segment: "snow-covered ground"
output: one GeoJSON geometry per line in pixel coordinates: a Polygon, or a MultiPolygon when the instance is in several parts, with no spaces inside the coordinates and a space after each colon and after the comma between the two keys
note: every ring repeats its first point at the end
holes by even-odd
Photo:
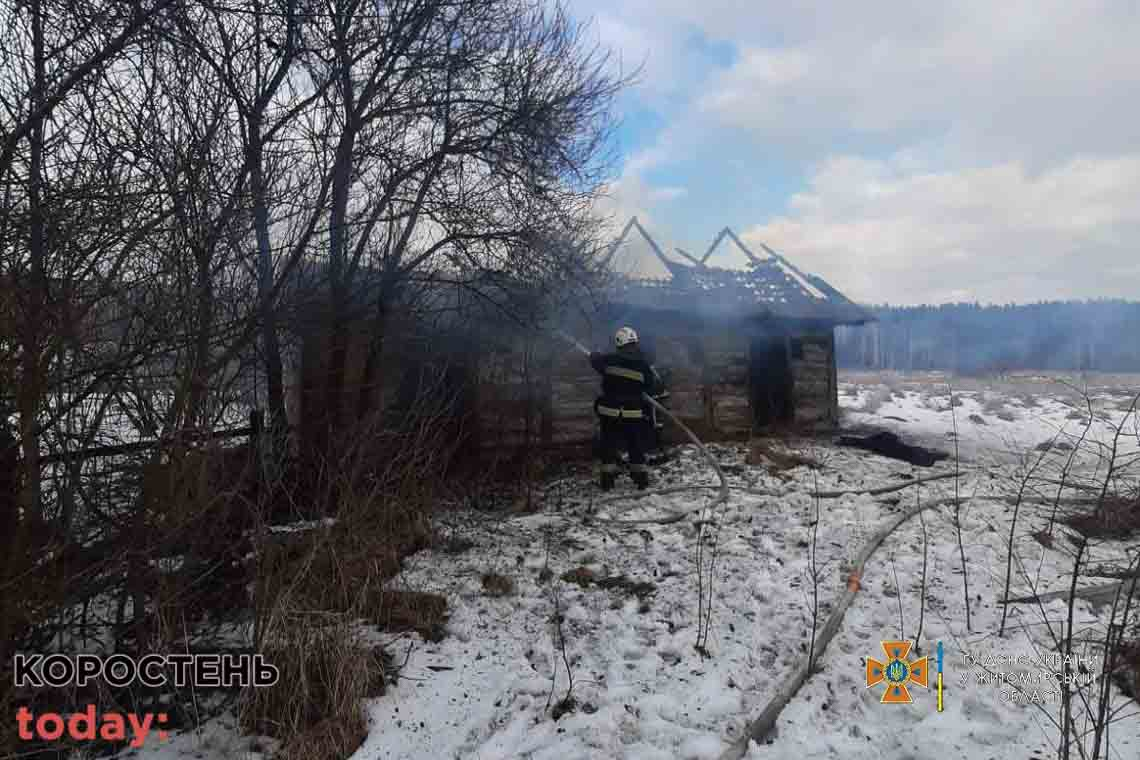
{"type": "MultiPolygon", "coordinates": [[[[475,544],[459,554],[427,550],[410,557],[393,587],[444,594],[451,610],[447,638],[433,644],[411,634],[392,643],[397,662],[404,662],[397,686],[369,704],[370,733],[353,760],[476,758],[718,758],[807,656],[813,626],[812,523],[819,508],[816,554],[820,626],[847,585],[850,563],[876,527],[909,504],[951,496],[955,482],[950,478],[876,497],[857,494],[815,501],[811,491],[867,489],[954,470],[952,459],[927,470],[824,441],[800,441],[794,448],[822,465],[775,472],[747,464],[744,446],[711,446],[735,487],[727,503],[708,516],[703,574],[698,572],[698,512],[672,524],[614,522],[659,517],[700,507],[714,492],[692,490],[604,504],[587,471],[550,483],[544,510],[532,515],[443,514],[439,526],[475,544]],[[511,578],[515,589],[505,596],[489,596],[481,580],[489,572],[511,578]],[[705,655],[697,651],[699,606],[712,599],[705,655]],[[556,720],[551,711],[570,691],[577,706],[556,720]]],[[[841,385],[846,426],[890,428],[912,440],[952,451],[955,419],[962,456],[962,526],[972,624],[968,630],[962,569],[950,506],[931,509],[893,533],[867,564],[860,589],[815,673],[782,712],[770,742],[750,747],[748,758],[918,758],[1056,757],[1060,707],[1045,668],[1020,662],[1058,649],[1051,636],[1068,612],[1062,600],[1011,606],[1005,638],[998,638],[1012,506],[1004,499],[1015,486],[1021,453],[1065,431],[1079,437],[1082,427],[1066,394],[964,387],[952,417],[946,388],[925,379],[888,378],[894,389],[861,375],[841,385]],[[881,705],[882,687],[866,687],[866,657],[884,659],[880,641],[917,638],[922,656],[944,647],[944,711],[936,710],[935,688],[912,687],[913,704],[881,705]],[[981,665],[964,662],[964,653],[997,658],[988,669],[1012,674],[1033,703],[1012,687],[980,682],[981,665]],[[921,594],[925,558],[926,596],[921,594]]],[[[1021,507],[1012,595],[1067,589],[1073,560],[1067,528],[1059,526],[1051,549],[1029,535],[1046,524],[1047,508],[1021,507]]],[[[1110,758],[1140,757],[1140,710],[1114,686],[1110,758]]],[[[657,486],[716,482],[695,447],[682,447],[657,473],[657,486]]],[[[1123,418],[1122,394],[1102,393],[1096,400],[1093,440],[1111,440],[1105,423],[1123,418]]],[[[1102,637],[1108,611],[1079,600],[1073,610],[1078,638],[1102,637]]],[[[1120,564],[1129,547],[1121,542],[1100,542],[1086,555],[1087,567],[1120,564]]],[[[185,752],[172,743],[139,754],[171,758],[220,756],[184,738],[185,752]]],[[[1135,431],[1124,437],[1123,451],[1137,451],[1135,431]]],[[[214,731],[214,746],[239,747],[214,731]]],[[[1075,653],[1096,658],[1096,650],[1079,643],[1075,653]]],[[[1084,706],[1078,706],[1074,718],[1084,726],[1084,706]]]]}
{"type": "MultiPolygon", "coordinates": [[[[1027,374],[995,379],[952,378],[941,373],[853,372],[841,376],[840,401],[845,427],[871,426],[894,431],[913,442],[953,451],[953,435],[956,428],[961,458],[970,460],[1007,462],[1054,438],[1075,445],[1089,419],[1088,406],[1091,402],[1093,424],[1086,439],[1110,445],[1114,428],[1103,423],[1120,421],[1140,390],[1140,376],[1104,376],[1074,377],[1027,374]],[[951,393],[956,400],[953,416],[950,412],[951,393]]],[[[1122,451],[1137,451],[1140,422],[1134,415],[1127,420],[1120,442],[1122,451]]]]}

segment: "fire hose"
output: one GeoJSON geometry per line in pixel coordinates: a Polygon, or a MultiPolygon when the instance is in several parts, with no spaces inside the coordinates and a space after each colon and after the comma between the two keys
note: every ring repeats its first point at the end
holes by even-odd
{"type": "MultiPolygon", "coordinates": [[[[741,760],[747,753],[751,741],[762,742],[771,735],[780,714],[818,667],[817,663],[838,631],[846,613],[860,589],[862,576],[866,563],[889,535],[920,512],[954,501],[956,496],[927,502],[907,509],[903,513],[889,517],[863,546],[848,577],[846,587],[820,632],[814,654],[810,661],[801,664],[757,717],[748,722],[743,733],[732,741],[717,760],[741,760]]],[[[727,500],[729,487],[720,465],[696,435],[666,408],[644,393],[645,400],[656,407],[681,428],[702,453],[715,471],[720,481],[719,494],[709,508],[727,500]]],[[[573,337],[559,330],[558,334],[588,357],[590,351],[573,337]]],[[[891,486],[871,492],[886,492],[898,488],[891,486]]],[[[630,497],[617,496],[607,501],[630,497]]],[[[677,489],[658,489],[670,492],[677,489]]],[[[630,523],[643,521],[623,521],[630,523]]],[[[930,479],[944,477],[940,475],[930,479]]]]}
{"type": "MultiPolygon", "coordinates": [[[[657,411],[663,414],[681,429],[702,454],[716,474],[719,481],[718,494],[714,500],[700,509],[709,510],[727,501],[729,494],[729,484],[719,463],[696,434],[666,407],[658,401],[647,394],[642,392],[642,399],[657,411]]],[[[571,335],[560,329],[552,331],[573,346],[588,358],[592,352],[571,335]]],[[[633,495],[619,495],[605,499],[604,504],[633,497],[633,495]]],[[[635,497],[670,491],[672,489],[655,489],[650,491],[640,492],[635,497]]],[[[675,516],[679,518],[688,512],[675,516]]]]}

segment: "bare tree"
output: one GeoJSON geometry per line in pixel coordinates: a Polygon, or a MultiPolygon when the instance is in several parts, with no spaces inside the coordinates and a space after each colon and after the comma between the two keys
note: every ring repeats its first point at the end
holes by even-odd
{"type": "MultiPolygon", "coordinates": [[[[299,208],[285,200],[291,196],[305,197],[297,179],[311,167],[286,146],[296,132],[296,121],[323,93],[299,74],[299,61],[311,52],[304,47],[305,15],[297,0],[252,0],[245,14],[214,7],[209,8],[208,23],[184,24],[183,33],[200,60],[213,70],[231,100],[237,116],[243,159],[248,171],[248,212],[252,226],[254,255],[252,259],[259,309],[259,325],[271,426],[278,434],[285,423],[284,374],[275,284],[281,251],[305,242],[312,233],[312,226],[288,224],[283,220],[322,212],[320,207],[299,208]]],[[[241,234],[236,236],[238,247],[245,246],[241,234]]]]}
{"type": "Polygon", "coordinates": [[[44,124],[59,106],[87,81],[114,60],[164,12],[176,4],[175,0],[156,0],[150,3],[89,2],[32,0],[27,4],[25,17],[20,3],[5,6],[5,26],[9,31],[6,68],[19,58],[20,43],[31,39],[31,60],[33,69],[37,71],[29,88],[4,91],[0,104],[3,109],[0,155],[0,177],[8,174],[23,142],[35,143],[44,124]],[[61,41],[66,39],[66,47],[52,47],[53,70],[49,73],[45,45],[45,15],[49,10],[63,22],[57,28],[61,41]]]}
{"type": "MultiPolygon", "coordinates": [[[[330,423],[352,417],[344,386],[346,335],[359,318],[382,342],[389,313],[396,308],[428,314],[431,289],[444,281],[519,323],[536,318],[550,292],[586,272],[592,236],[590,211],[604,165],[609,106],[621,83],[560,8],[538,0],[238,0],[227,2],[33,0],[0,4],[0,411],[2,460],[0,508],[5,544],[0,573],[0,664],[11,646],[42,652],[71,637],[96,637],[115,649],[144,650],[171,635],[169,615],[222,590],[247,588],[241,541],[262,539],[272,505],[263,490],[254,499],[216,473],[247,450],[203,450],[202,441],[249,407],[254,361],[264,369],[271,428],[284,426],[283,353],[296,322],[293,297],[311,282],[299,274],[328,275],[317,295],[329,307],[333,349],[330,423]],[[160,560],[178,556],[188,567],[174,580],[157,569],[160,560]]],[[[436,471],[446,455],[435,405],[409,446],[374,419],[367,433],[436,471]]],[[[329,482],[350,496],[371,463],[363,447],[329,482]]],[[[205,623],[188,612],[184,634],[190,640],[205,623]]]]}
{"type": "MultiPolygon", "coordinates": [[[[326,429],[354,410],[343,403],[347,332],[351,319],[370,318],[370,334],[382,337],[385,314],[408,287],[419,280],[445,278],[476,289],[487,269],[532,280],[557,270],[566,248],[535,248],[534,241],[575,234],[596,188],[608,105],[621,82],[602,73],[604,58],[585,46],[581,32],[559,8],[513,0],[406,0],[384,4],[382,14],[358,2],[335,2],[321,31],[330,56],[310,69],[314,81],[331,81],[322,116],[329,138],[321,144],[333,177],[328,242],[330,361],[326,390],[326,429]],[[357,277],[364,266],[380,275],[370,294],[370,311],[350,313],[347,305],[359,302],[357,277]]],[[[375,371],[374,351],[365,372],[375,371]]]]}

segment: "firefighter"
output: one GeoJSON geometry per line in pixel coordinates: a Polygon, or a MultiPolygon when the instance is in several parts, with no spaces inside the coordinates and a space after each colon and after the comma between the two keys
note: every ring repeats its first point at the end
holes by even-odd
{"type": "Polygon", "coordinates": [[[616,352],[604,354],[596,352],[590,354],[591,365],[602,375],[602,395],[595,401],[595,411],[601,423],[601,457],[602,461],[601,486],[603,490],[612,490],[619,468],[619,450],[624,448],[628,451],[630,475],[639,489],[648,487],[648,471],[645,458],[647,440],[650,436],[651,406],[643,399],[643,394],[655,396],[664,393],[660,377],[641,352],[636,331],[627,326],[619,329],[614,336],[616,352]]]}

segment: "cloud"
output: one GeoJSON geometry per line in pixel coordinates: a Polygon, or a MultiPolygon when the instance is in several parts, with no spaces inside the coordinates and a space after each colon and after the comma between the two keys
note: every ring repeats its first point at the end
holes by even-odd
{"type": "Polygon", "coordinates": [[[1102,296],[1134,298],[1140,270],[1135,241],[1140,238],[1140,153],[1124,157],[1072,160],[1034,176],[1015,161],[969,170],[932,172],[914,169],[908,159],[875,161],[849,155],[826,160],[812,176],[807,190],[792,197],[789,213],[743,232],[745,242],[766,242],[808,271],[819,274],[853,299],[876,302],[913,303],[970,300],[999,303],[1045,299],[1102,296]]]}
{"type": "Polygon", "coordinates": [[[655,235],[667,235],[667,231],[656,211],[655,206],[686,197],[688,190],[683,186],[652,186],[636,171],[627,171],[606,185],[595,206],[595,213],[602,218],[606,228],[604,233],[616,236],[631,216],[637,216],[644,226],[655,235]]]}
{"type": "Polygon", "coordinates": [[[610,16],[610,39],[649,55],[642,83],[634,94],[640,108],[655,111],[665,127],[636,147],[614,184],[623,209],[634,209],[654,229],[669,226],[695,246],[726,222],[748,229],[854,297],[874,301],[1021,301],[1045,298],[1115,296],[1134,298],[1140,264],[1132,243],[1140,229],[1133,207],[1140,188],[1135,124],[1140,123],[1140,11],[1134,0],[1007,0],[949,0],[937,3],[900,3],[894,0],[739,4],[738,0],[571,0],[571,10],[610,16]],[[692,44],[693,38],[731,46],[730,60],[711,60],[707,44],[692,44]],[[683,205],[667,189],[675,185],[690,191],[683,205]]]}
{"type": "Polygon", "coordinates": [[[627,159],[624,169],[626,173],[641,173],[649,170],[668,161],[670,156],[669,143],[668,139],[659,139],[655,146],[635,153],[627,159]]]}
{"type": "Polygon", "coordinates": [[[654,187],[649,193],[649,200],[654,203],[661,202],[667,202],[677,200],[687,195],[687,188],[676,186],[654,187]]]}
{"type": "Polygon", "coordinates": [[[1040,166],[1081,153],[1108,155],[1131,150],[1140,103],[1140,16],[1133,0],[1011,0],[996,5],[990,0],[905,4],[884,0],[838,4],[825,0],[743,6],[727,1],[572,0],[570,9],[584,17],[594,17],[603,41],[623,51],[627,59],[647,61],[639,93],[691,129],[727,128],[745,139],[809,159],[833,151],[836,141],[886,140],[893,149],[920,139],[944,141],[947,156],[962,164],[1019,158],[1040,166]],[[710,66],[703,47],[691,45],[694,35],[731,45],[738,53],[730,67],[710,66]]]}
{"type": "MultiPolygon", "coordinates": [[[[623,74],[647,66],[653,46],[649,31],[635,23],[607,12],[594,14],[590,19],[599,42],[613,53],[613,61],[623,74]]],[[[656,81],[657,77],[646,77],[647,80],[656,81]]]]}

